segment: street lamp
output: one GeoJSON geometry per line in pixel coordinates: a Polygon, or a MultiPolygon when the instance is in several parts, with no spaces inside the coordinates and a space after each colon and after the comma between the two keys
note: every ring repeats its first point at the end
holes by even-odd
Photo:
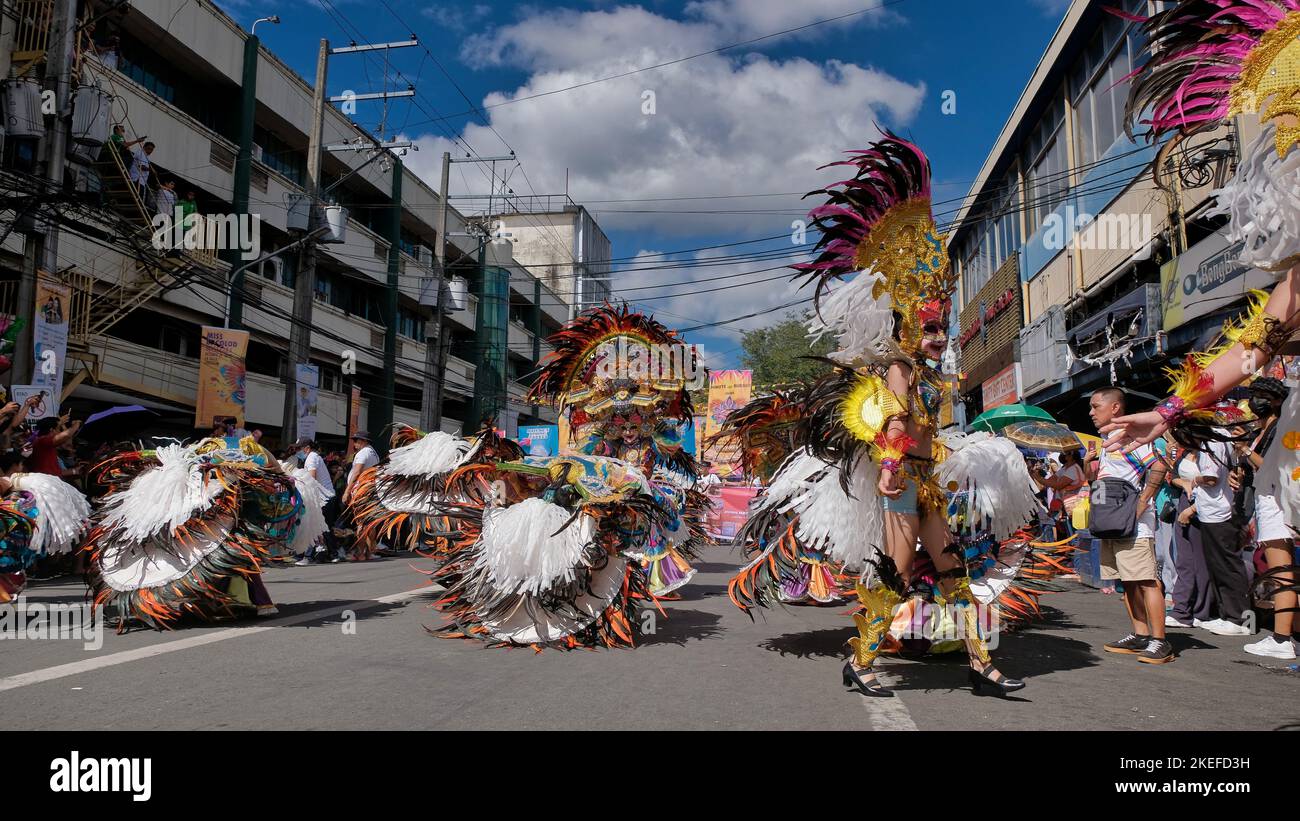
{"type": "Polygon", "coordinates": [[[257,19],[252,25],[249,33],[255,36],[256,25],[263,22],[274,24],[280,24],[280,17],[277,15],[273,15],[268,17],[257,19]]]}

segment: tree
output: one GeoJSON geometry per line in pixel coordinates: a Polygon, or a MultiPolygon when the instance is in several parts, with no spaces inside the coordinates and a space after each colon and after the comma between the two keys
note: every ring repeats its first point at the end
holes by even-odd
{"type": "Polygon", "coordinates": [[[779,323],[765,328],[744,332],[742,344],[744,352],[742,358],[745,367],[753,371],[754,386],[777,386],[799,381],[811,381],[827,373],[830,368],[826,363],[804,357],[824,357],[836,348],[833,338],[823,337],[813,344],[808,338],[806,324],[811,312],[806,312],[802,315],[789,314],[779,323]]]}

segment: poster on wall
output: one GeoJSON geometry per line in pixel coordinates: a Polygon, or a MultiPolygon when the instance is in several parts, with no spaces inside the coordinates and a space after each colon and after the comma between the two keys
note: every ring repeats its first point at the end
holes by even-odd
{"type": "Polygon", "coordinates": [[[196,399],[195,426],[202,429],[210,429],[216,421],[234,417],[238,427],[243,427],[245,419],[245,360],[249,336],[249,332],[208,326],[202,326],[201,331],[199,381],[196,399]]]}
{"type": "Polygon", "coordinates": [[[318,424],[319,376],[319,367],[311,364],[295,364],[295,402],[297,417],[297,433],[300,438],[316,439],[318,424]]]}
{"type": "Polygon", "coordinates": [[[35,404],[28,412],[26,419],[34,421],[45,418],[52,418],[57,416],[57,400],[57,396],[52,397],[49,387],[42,385],[12,385],[9,400],[23,406],[31,397],[37,397],[35,404]]]}
{"type": "Polygon", "coordinates": [[[68,311],[71,299],[71,288],[50,278],[39,277],[36,284],[36,312],[33,318],[33,347],[34,365],[32,373],[32,384],[45,387],[49,392],[53,415],[57,415],[63,381],[64,367],[68,338],[68,311]]]}
{"type": "Polygon", "coordinates": [[[558,425],[544,425],[540,426],[519,426],[516,439],[526,455],[547,457],[559,455],[559,446],[560,440],[559,429],[558,425]]]}

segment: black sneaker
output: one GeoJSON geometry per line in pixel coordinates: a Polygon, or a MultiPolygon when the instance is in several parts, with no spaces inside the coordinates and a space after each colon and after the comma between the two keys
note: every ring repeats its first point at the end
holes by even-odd
{"type": "Polygon", "coordinates": [[[1140,637],[1135,634],[1131,633],[1117,641],[1105,644],[1104,648],[1107,652],[1127,654],[1137,654],[1147,649],[1148,644],[1151,640],[1150,637],[1140,637]]]}
{"type": "Polygon", "coordinates": [[[1165,640],[1152,638],[1148,643],[1145,649],[1138,654],[1138,662],[1153,664],[1163,664],[1174,660],[1175,656],[1171,644],[1165,640]]]}

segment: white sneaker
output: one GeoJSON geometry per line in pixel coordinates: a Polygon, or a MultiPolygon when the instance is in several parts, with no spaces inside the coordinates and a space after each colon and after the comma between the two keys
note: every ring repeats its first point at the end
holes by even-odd
{"type": "Polygon", "coordinates": [[[1293,641],[1277,642],[1271,634],[1260,641],[1245,645],[1242,649],[1248,653],[1256,655],[1288,660],[1296,659],[1296,649],[1293,641]]]}
{"type": "Polygon", "coordinates": [[[1165,622],[1165,626],[1170,627],[1178,627],[1189,628],[1199,626],[1195,624],[1188,624],[1180,622],[1174,617],[1171,615],[1166,615],[1165,622]]]}
{"type": "Polygon", "coordinates": [[[303,566],[308,566],[312,563],[309,559],[304,557],[296,562],[295,561],[294,566],[305,567],[303,566]]]}
{"type": "Polygon", "coordinates": [[[1204,623],[1202,627],[1213,634],[1221,636],[1236,636],[1251,635],[1252,631],[1244,625],[1239,625],[1220,619],[1216,619],[1212,621],[1204,623]]]}
{"type": "Polygon", "coordinates": [[[1194,618],[1193,621],[1192,626],[1196,628],[1200,628],[1205,626],[1206,622],[1194,618]]]}

